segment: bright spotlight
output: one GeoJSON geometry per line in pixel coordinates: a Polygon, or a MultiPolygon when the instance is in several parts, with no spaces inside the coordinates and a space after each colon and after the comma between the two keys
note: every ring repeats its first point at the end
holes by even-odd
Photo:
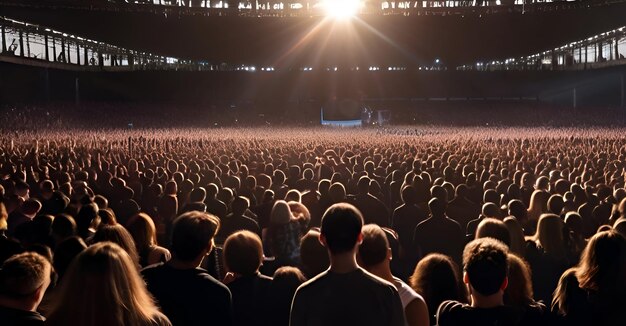
{"type": "Polygon", "coordinates": [[[347,19],[352,17],[356,15],[362,5],[361,0],[325,0],[324,5],[327,15],[333,18],[338,19],[347,19]]]}

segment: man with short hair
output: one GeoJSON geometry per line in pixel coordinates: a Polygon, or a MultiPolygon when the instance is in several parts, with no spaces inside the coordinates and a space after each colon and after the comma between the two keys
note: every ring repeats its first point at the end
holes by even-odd
{"type": "Polygon", "coordinates": [[[232,213],[228,214],[225,219],[221,220],[221,226],[216,238],[218,245],[223,243],[230,235],[240,230],[247,230],[261,236],[261,229],[256,221],[244,215],[250,206],[249,201],[246,197],[238,196],[233,201],[232,206],[232,213]]]}
{"type": "Polygon", "coordinates": [[[177,326],[196,325],[232,325],[232,299],[231,294],[227,287],[208,274],[206,270],[199,267],[204,259],[213,249],[213,239],[219,228],[219,220],[216,216],[197,211],[192,211],[181,215],[174,220],[171,247],[173,258],[168,262],[147,267],[142,272],[150,291],[158,302],[166,316],[177,326]]]}
{"type": "Polygon", "coordinates": [[[460,256],[463,248],[464,240],[464,235],[458,222],[451,219],[446,216],[446,212],[447,204],[445,200],[439,197],[435,197],[430,200],[428,204],[431,213],[431,217],[420,223],[415,227],[413,239],[413,247],[415,251],[413,254],[418,253],[423,257],[431,253],[439,253],[447,255],[460,264],[461,260],[460,256]]]}
{"type": "Polygon", "coordinates": [[[504,305],[504,292],[508,284],[508,268],[507,247],[499,241],[491,238],[482,238],[471,241],[465,248],[463,253],[464,281],[468,286],[471,297],[471,304],[466,304],[451,300],[445,301],[441,304],[437,313],[437,325],[441,326],[454,325],[520,325],[523,320],[523,312],[516,308],[504,305]]]}
{"type": "Polygon", "coordinates": [[[36,311],[51,281],[50,277],[52,268],[48,260],[39,254],[29,252],[16,255],[6,260],[0,269],[0,324],[8,326],[17,326],[40,325],[44,324],[45,318],[36,311]]]}
{"type": "Polygon", "coordinates": [[[358,254],[358,263],[369,272],[393,284],[397,289],[403,306],[405,317],[407,322],[407,326],[429,325],[430,319],[427,306],[422,296],[417,293],[408,285],[392,274],[390,263],[392,259],[392,251],[386,233],[380,226],[373,224],[367,224],[362,228],[363,240],[359,247],[358,254]]]}
{"type": "Polygon", "coordinates": [[[363,223],[363,218],[361,214],[354,206],[344,203],[339,203],[331,206],[325,213],[322,219],[320,241],[327,249],[330,259],[330,268],[299,287],[294,297],[291,310],[290,326],[311,325],[369,325],[404,326],[404,314],[398,293],[394,285],[367,272],[357,265],[356,258],[358,247],[362,240],[361,230],[363,223]]]}

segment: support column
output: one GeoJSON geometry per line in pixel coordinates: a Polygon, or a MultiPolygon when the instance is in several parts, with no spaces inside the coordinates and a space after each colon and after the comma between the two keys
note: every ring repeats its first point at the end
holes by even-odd
{"type": "Polygon", "coordinates": [[[89,65],[88,50],[88,48],[87,47],[83,47],[84,53],[84,65],[87,66],[89,65]]]}
{"type": "Polygon", "coordinates": [[[54,37],[52,39],[53,55],[53,62],[57,62],[58,61],[56,48],[56,43],[54,37]]]}
{"type": "Polygon", "coordinates": [[[1,27],[1,39],[2,47],[1,45],[2,53],[4,53],[7,51],[6,38],[6,34],[5,27],[3,24],[1,27]]]}
{"type": "Polygon", "coordinates": [[[69,42],[66,47],[67,52],[66,55],[67,59],[66,57],[66,62],[71,64],[71,45],[69,42]]]}
{"type": "Polygon", "coordinates": [[[23,33],[21,30],[19,33],[19,38],[20,56],[23,57],[24,57],[24,46],[23,33]]]}
{"type": "Polygon", "coordinates": [[[619,46],[618,48],[619,43],[619,39],[617,36],[614,40],[614,47],[615,59],[618,60],[620,59],[619,54],[619,46]]]}
{"type": "Polygon", "coordinates": [[[67,58],[65,58],[65,52],[66,48],[65,43],[65,41],[62,37],[61,42],[61,54],[60,54],[63,59],[63,63],[65,63],[67,62],[67,58]]]}
{"type": "Polygon", "coordinates": [[[45,53],[45,60],[48,61],[49,61],[49,48],[48,39],[48,35],[44,35],[44,39],[45,53]]]}
{"type": "Polygon", "coordinates": [[[79,66],[80,64],[80,47],[78,42],[76,42],[76,46],[77,58],[77,62],[76,62],[79,66]]]}
{"type": "Polygon", "coordinates": [[[30,34],[26,33],[26,43],[27,53],[27,57],[31,58],[31,51],[30,46],[29,35],[30,34]]]}

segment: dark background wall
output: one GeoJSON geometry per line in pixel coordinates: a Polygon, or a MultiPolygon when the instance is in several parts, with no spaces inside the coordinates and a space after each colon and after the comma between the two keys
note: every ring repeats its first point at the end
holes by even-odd
{"type": "Polygon", "coordinates": [[[426,71],[396,72],[343,71],[331,72],[323,71],[303,72],[299,71],[253,72],[198,72],[176,71],[100,72],[74,72],[4,63],[0,63],[0,104],[40,102],[75,101],[77,79],[79,97],[81,101],[168,102],[195,105],[221,105],[251,102],[275,107],[288,106],[295,102],[317,101],[322,102],[335,98],[381,101],[439,98],[449,99],[454,98],[533,97],[540,101],[569,106],[573,105],[573,95],[575,89],[578,107],[591,106],[607,106],[618,107],[622,105],[623,77],[626,72],[626,66],[584,71],[525,71],[503,72],[426,71]]]}

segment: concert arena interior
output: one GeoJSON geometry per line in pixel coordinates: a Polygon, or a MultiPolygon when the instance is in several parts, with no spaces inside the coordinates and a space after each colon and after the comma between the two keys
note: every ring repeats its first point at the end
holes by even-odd
{"type": "Polygon", "coordinates": [[[159,326],[323,326],[626,325],[626,0],[0,0],[0,325],[159,326]]]}

